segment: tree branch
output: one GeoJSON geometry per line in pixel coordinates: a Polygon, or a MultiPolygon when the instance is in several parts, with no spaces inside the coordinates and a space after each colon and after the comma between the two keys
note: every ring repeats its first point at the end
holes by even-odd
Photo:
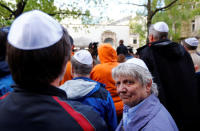
{"type": "Polygon", "coordinates": [[[7,6],[1,3],[0,2],[0,6],[4,8],[13,14],[15,13],[7,6]]]}
{"type": "Polygon", "coordinates": [[[179,0],[173,0],[172,2],[165,6],[161,8],[157,8],[152,14],[152,17],[159,11],[166,9],[170,7],[178,1],[179,0]]]}
{"type": "Polygon", "coordinates": [[[147,7],[147,5],[145,4],[138,4],[127,2],[129,3],[119,3],[122,4],[126,4],[130,5],[139,6],[147,7]]]}
{"type": "Polygon", "coordinates": [[[82,16],[80,15],[85,16],[83,15],[87,16],[87,14],[81,13],[73,14],[75,13],[69,12],[57,12],[53,13],[49,13],[48,15],[52,16],[59,15],[73,15],[71,14],[78,16],[82,16]]]}

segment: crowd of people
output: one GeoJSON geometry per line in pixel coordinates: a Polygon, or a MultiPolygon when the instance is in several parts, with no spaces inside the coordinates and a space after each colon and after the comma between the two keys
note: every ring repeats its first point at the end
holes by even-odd
{"type": "Polygon", "coordinates": [[[14,20],[10,28],[1,28],[0,33],[0,130],[5,131],[57,131],[71,130],[98,131],[166,131],[182,131],[199,130],[200,116],[199,110],[200,104],[200,90],[200,55],[197,49],[199,42],[195,37],[187,38],[181,41],[181,44],[169,40],[168,35],[169,30],[168,25],[164,22],[158,22],[150,26],[148,39],[150,40],[146,45],[137,49],[137,57],[130,46],[125,46],[123,40],[119,40],[119,45],[116,50],[108,43],[89,43],[89,50],[81,50],[74,52],[74,44],[73,39],[64,27],[58,23],[55,19],[43,12],[38,10],[35,10],[24,13],[14,20]]]}

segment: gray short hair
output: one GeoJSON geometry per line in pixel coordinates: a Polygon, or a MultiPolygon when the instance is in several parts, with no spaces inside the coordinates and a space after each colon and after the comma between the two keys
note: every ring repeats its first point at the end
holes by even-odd
{"type": "Polygon", "coordinates": [[[168,32],[161,32],[157,31],[154,29],[154,25],[152,24],[149,28],[149,35],[153,35],[153,36],[156,40],[160,40],[164,38],[168,38],[168,32]]]}
{"type": "Polygon", "coordinates": [[[150,81],[151,79],[152,81],[151,93],[156,94],[154,95],[158,96],[158,91],[156,83],[154,83],[152,79],[153,79],[153,78],[150,72],[147,70],[137,65],[130,63],[122,63],[120,64],[116,67],[112,69],[112,75],[113,79],[115,79],[119,77],[132,77],[138,80],[142,85],[142,86],[147,85],[150,81]]]}
{"type": "Polygon", "coordinates": [[[89,75],[93,67],[92,63],[91,65],[83,64],[79,62],[72,56],[71,60],[72,66],[73,70],[74,68],[74,73],[80,75],[89,75]]]}

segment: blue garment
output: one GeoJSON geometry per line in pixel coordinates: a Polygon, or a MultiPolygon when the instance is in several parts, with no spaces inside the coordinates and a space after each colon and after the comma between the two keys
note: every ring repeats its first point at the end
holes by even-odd
{"type": "Polygon", "coordinates": [[[123,124],[125,128],[128,124],[129,123],[131,122],[131,119],[135,114],[138,108],[142,105],[144,101],[141,102],[135,106],[134,107],[130,107],[126,105],[124,105],[123,112],[123,124]]]}
{"type": "Polygon", "coordinates": [[[0,60],[0,96],[2,96],[8,92],[14,91],[13,90],[11,87],[12,84],[13,86],[14,82],[11,75],[9,70],[8,63],[6,61],[2,60],[1,62],[0,60]]]}
{"type": "Polygon", "coordinates": [[[13,86],[14,82],[11,75],[8,75],[2,78],[0,78],[0,96],[2,96],[7,93],[13,91],[13,87],[12,89],[11,86],[12,84],[13,86]]]}
{"type": "Polygon", "coordinates": [[[127,126],[123,127],[123,121],[122,119],[116,130],[117,131],[122,131],[123,129],[126,131],[140,131],[138,130],[145,131],[178,131],[178,129],[175,122],[168,111],[166,109],[160,102],[158,98],[154,95],[152,94],[144,100],[144,102],[138,107],[134,113],[134,115],[130,115],[130,122],[128,122],[127,126]]]}
{"type": "Polygon", "coordinates": [[[96,112],[100,113],[101,116],[106,122],[109,130],[115,130],[117,126],[117,119],[116,112],[115,108],[114,103],[110,94],[104,87],[104,85],[98,82],[97,82],[85,77],[78,77],[71,80],[67,81],[62,85],[59,87],[65,91],[68,97],[68,99],[75,100],[88,105],[92,106],[96,112]]]}

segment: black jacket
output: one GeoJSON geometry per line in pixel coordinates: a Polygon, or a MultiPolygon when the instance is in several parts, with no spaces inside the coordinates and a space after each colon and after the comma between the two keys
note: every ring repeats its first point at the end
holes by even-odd
{"type": "Polygon", "coordinates": [[[8,63],[4,60],[0,60],[0,78],[1,78],[5,76],[10,74],[10,69],[9,71],[8,63]]]}
{"type": "MultiPolygon", "coordinates": [[[[91,130],[100,130],[98,131],[106,130],[106,126],[105,123],[97,113],[93,111],[91,107],[82,104],[78,102],[72,101],[66,101],[67,97],[64,91],[55,87],[51,86],[37,86],[28,90],[22,87],[14,87],[14,91],[6,96],[0,97],[0,130],[3,131],[68,131],[91,130]]],[[[34,87],[33,85],[30,86],[34,87]]]]}
{"type": "Polygon", "coordinates": [[[117,48],[117,55],[122,54],[126,56],[128,55],[128,51],[127,47],[122,44],[120,44],[117,48]]]}
{"type": "Polygon", "coordinates": [[[197,108],[199,103],[198,100],[198,90],[195,77],[195,72],[193,63],[191,58],[189,54],[182,45],[173,42],[169,40],[164,40],[160,41],[154,42],[146,46],[146,47],[139,51],[140,58],[144,60],[148,67],[154,78],[154,82],[157,83],[159,91],[159,99],[165,106],[172,115],[180,129],[180,130],[184,128],[185,130],[188,128],[198,124],[199,123],[198,112],[199,112],[197,108]]]}

